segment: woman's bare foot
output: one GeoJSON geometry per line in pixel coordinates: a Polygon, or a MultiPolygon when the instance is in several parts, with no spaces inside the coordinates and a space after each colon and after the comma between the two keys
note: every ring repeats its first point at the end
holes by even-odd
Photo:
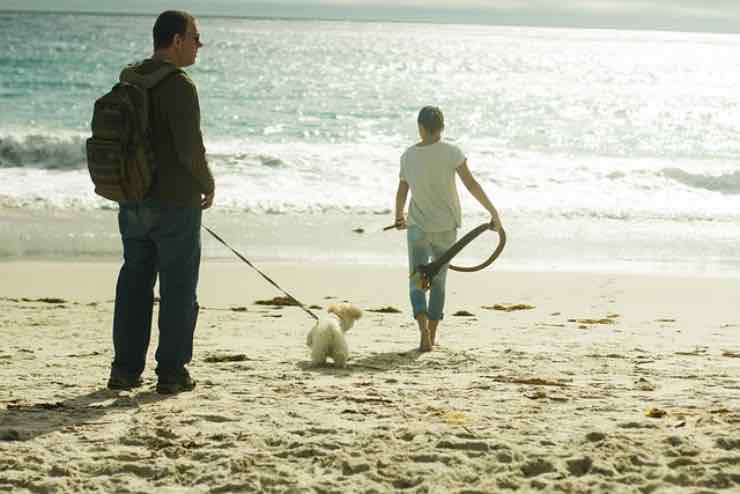
{"type": "Polygon", "coordinates": [[[438,345],[437,344],[436,340],[437,330],[440,321],[438,320],[429,320],[427,325],[430,337],[430,341],[432,346],[438,345]]]}
{"type": "Polygon", "coordinates": [[[419,350],[422,352],[428,352],[432,350],[432,341],[430,337],[430,333],[428,327],[428,320],[426,314],[418,314],[416,318],[420,333],[420,343],[419,350]]]}
{"type": "Polygon", "coordinates": [[[421,339],[420,340],[420,345],[419,350],[422,352],[428,352],[432,350],[433,343],[431,339],[429,330],[420,330],[421,339]]]}

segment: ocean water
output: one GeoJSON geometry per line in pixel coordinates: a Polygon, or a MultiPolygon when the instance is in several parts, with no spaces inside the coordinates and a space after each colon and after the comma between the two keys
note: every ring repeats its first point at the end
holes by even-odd
{"type": "MultiPolygon", "coordinates": [[[[415,117],[421,105],[436,104],[446,113],[446,137],[465,150],[471,169],[500,210],[510,241],[498,265],[503,269],[582,269],[740,275],[740,96],[740,35],[453,25],[204,18],[198,20],[204,46],[195,65],[187,69],[199,88],[207,152],[217,181],[217,205],[204,219],[246,253],[259,260],[331,259],[352,262],[405,263],[403,236],[379,231],[391,221],[400,153],[417,139],[415,117]]],[[[37,258],[105,258],[121,256],[113,204],[93,194],[83,151],[94,100],[113,85],[122,66],[150,55],[152,17],[0,13],[0,259],[37,258]]],[[[461,188],[465,229],[486,220],[482,208],[461,188]]],[[[485,255],[496,241],[493,233],[464,252],[470,260],[485,255]]],[[[228,251],[207,240],[205,257],[230,257],[228,251]]]]}

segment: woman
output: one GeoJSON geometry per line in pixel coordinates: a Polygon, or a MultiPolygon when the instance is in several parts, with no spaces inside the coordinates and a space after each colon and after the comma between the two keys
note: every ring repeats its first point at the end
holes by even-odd
{"type": "MultiPolygon", "coordinates": [[[[402,155],[399,182],[396,195],[395,214],[397,229],[407,229],[409,269],[412,274],[416,266],[434,261],[455,243],[461,222],[461,209],[455,181],[455,173],[459,176],[469,192],[491,214],[491,228],[498,231],[502,228],[497,211],[480,185],[468,169],[466,157],[458,147],[442,140],[441,135],[444,128],[444,116],[438,107],[426,106],[420,110],[417,121],[421,141],[408,148],[402,155]],[[409,189],[411,193],[408,220],[403,216],[409,189]]],[[[442,319],[445,300],[445,285],[447,269],[446,264],[432,280],[428,304],[425,291],[413,277],[410,281],[410,298],[414,316],[420,331],[420,352],[430,351],[435,343],[439,324],[442,319]]]]}

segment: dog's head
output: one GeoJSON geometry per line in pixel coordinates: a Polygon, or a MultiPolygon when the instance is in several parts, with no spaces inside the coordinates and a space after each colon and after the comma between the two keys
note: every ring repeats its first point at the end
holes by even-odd
{"type": "Polygon", "coordinates": [[[342,332],[347,332],[362,315],[362,310],[359,308],[349,303],[341,303],[339,304],[333,304],[328,307],[328,312],[337,316],[341,323],[342,332]]]}

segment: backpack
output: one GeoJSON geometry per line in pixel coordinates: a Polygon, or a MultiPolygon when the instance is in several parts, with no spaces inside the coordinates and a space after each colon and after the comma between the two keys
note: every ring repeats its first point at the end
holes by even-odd
{"type": "Polygon", "coordinates": [[[156,166],[154,154],[150,139],[151,132],[149,114],[150,108],[149,91],[170,75],[179,71],[174,65],[166,64],[149,75],[140,75],[130,66],[121,73],[120,80],[111,90],[95,101],[91,127],[93,136],[86,141],[86,146],[88,169],[97,194],[112,201],[141,201],[146,197],[153,182],[156,166]]]}

